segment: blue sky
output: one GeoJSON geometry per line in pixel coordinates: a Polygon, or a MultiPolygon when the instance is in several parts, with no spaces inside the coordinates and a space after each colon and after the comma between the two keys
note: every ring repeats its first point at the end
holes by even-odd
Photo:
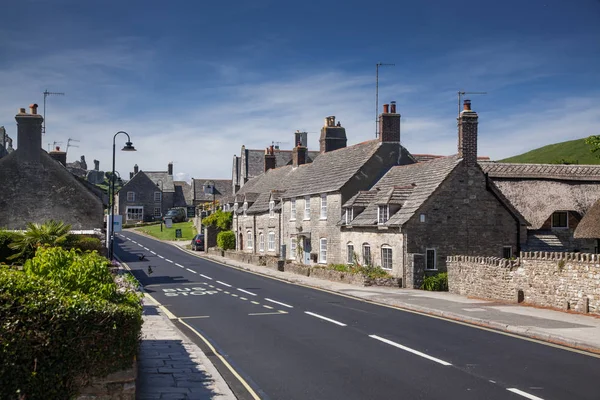
{"type": "MultiPolygon", "coordinates": [[[[452,154],[456,152],[457,91],[487,91],[487,95],[471,95],[473,107],[480,115],[479,154],[499,159],[547,144],[600,134],[600,0],[552,0],[456,2],[443,0],[382,2],[364,1],[177,1],[113,1],[29,0],[3,6],[3,21],[0,27],[0,123],[16,139],[15,114],[18,108],[42,102],[44,89],[67,94],[46,99],[47,131],[42,144],[61,142],[64,149],[69,138],[79,140],[68,152],[69,163],[85,155],[89,168],[97,158],[103,171],[110,169],[113,134],[121,129],[128,132],[139,152],[116,154],[117,169],[126,177],[136,162],[142,170],[164,170],[171,160],[178,178],[231,178],[231,158],[243,146],[261,149],[280,141],[282,148],[291,148],[295,129],[309,131],[309,148],[318,149],[318,136],[325,116],[334,115],[346,127],[349,145],[374,138],[375,100],[375,63],[395,63],[380,69],[380,105],[395,99],[402,117],[402,144],[414,153],[452,154]]],[[[117,145],[123,145],[125,136],[117,136],[117,145]]]]}

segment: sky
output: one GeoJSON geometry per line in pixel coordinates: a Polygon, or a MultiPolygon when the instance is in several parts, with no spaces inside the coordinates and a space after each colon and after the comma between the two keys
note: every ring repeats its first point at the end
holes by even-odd
{"type": "Polygon", "coordinates": [[[0,123],[16,141],[16,110],[36,102],[43,114],[43,90],[66,93],[46,97],[46,132],[42,140],[46,151],[57,142],[63,151],[71,139],[66,161],[74,162],[84,155],[91,170],[95,158],[104,172],[111,169],[113,139],[117,146],[116,169],[125,178],[137,163],[142,171],[166,171],[169,162],[174,162],[174,173],[179,181],[194,178],[231,179],[232,156],[240,154],[241,145],[260,150],[277,143],[283,149],[292,149],[295,130],[308,131],[309,149],[316,149],[325,116],[334,115],[346,129],[349,145],[375,138],[375,79],[377,62],[395,64],[379,68],[379,105],[395,100],[401,116],[401,142],[412,154],[456,154],[458,91],[487,93],[466,95],[479,115],[479,155],[500,159],[553,143],[600,134],[600,0],[485,0],[464,2],[441,0],[411,1],[313,1],[257,0],[203,1],[105,0],[101,2],[62,0],[3,1],[0,29],[0,123]],[[118,131],[128,132],[137,152],[119,152],[127,137],[118,131]]]}

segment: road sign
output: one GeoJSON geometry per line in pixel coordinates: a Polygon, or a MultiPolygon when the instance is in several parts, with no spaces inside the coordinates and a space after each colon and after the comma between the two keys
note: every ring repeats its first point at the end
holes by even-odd
{"type": "Polygon", "coordinates": [[[187,209],[187,218],[194,218],[195,216],[195,207],[193,206],[188,206],[187,209]]]}
{"type": "Polygon", "coordinates": [[[182,236],[182,230],[180,229],[176,229],[175,234],[176,232],[176,238],[181,238],[182,236]]]}

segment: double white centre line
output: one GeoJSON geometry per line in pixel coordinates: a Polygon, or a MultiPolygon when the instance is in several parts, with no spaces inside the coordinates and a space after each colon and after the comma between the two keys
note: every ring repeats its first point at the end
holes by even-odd
{"type": "Polygon", "coordinates": [[[307,311],[305,311],[305,314],[307,314],[323,320],[333,323],[340,326],[347,326],[347,325],[338,321],[322,316],[318,314],[307,311]]]}
{"type": "Polygon", "coordinates": [[[446,366],[451,366],[452,364],[437,358],[428,355],[400,344],[384,338],[380,337],[376,335],[368,335],[372,338],[393,346],[414,354],[446,366]]]}

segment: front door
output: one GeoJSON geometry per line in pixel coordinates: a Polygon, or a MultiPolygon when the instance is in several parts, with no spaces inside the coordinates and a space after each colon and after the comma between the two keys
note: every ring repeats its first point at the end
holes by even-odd
{"type": "Polygon", "coordinates": [[[311,242],[310,238],[305,237],[304,240],[304,247],[303,245],[304,253],[304,259],[303,263],[307,265],[311,264],[310,263],[311,242]]]}

